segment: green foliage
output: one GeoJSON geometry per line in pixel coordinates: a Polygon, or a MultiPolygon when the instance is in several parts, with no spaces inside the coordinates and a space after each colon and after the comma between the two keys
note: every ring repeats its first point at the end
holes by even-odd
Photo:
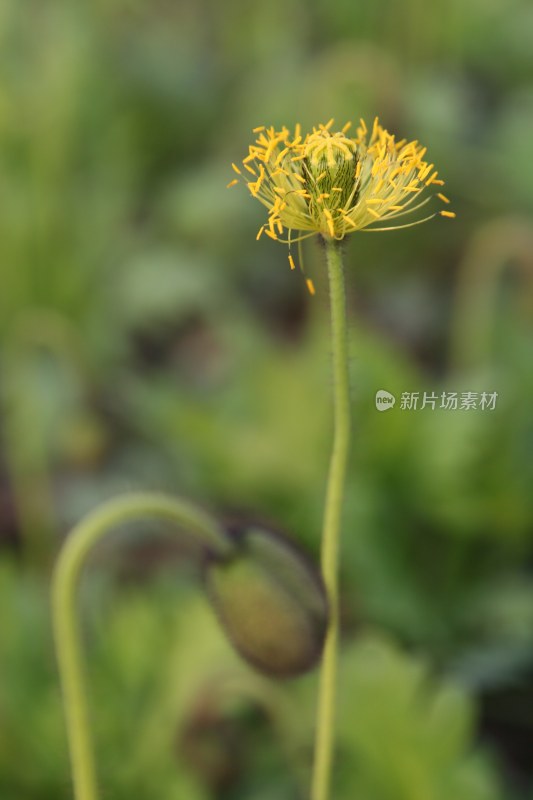
{"type": "Polygon", "coordinates": [[[41,797],[47,800],[57,796],[65,779],[65,737],[60,712],[60,697],[55,672],[46,602],[42,589],[35,582],[16,571],[8,564],[0,563],[0,605],[2,609],[2,625],[0,643],[0,789],[2,797],[41,797]],[[21,762],[27,766],[20,770],[21,762]]]}
{"type": "MultiPolygon", "coordinates": [[[[237,800],[291,797],[297,785],[305,786],[309,780],[310,754],[315,687],[315,679],[283,688],[259,678],[235,657],[205,602],[184,583],[180,589],[170,576],[161,576],[151,587],[114,589],[89,575],[83,602],[89,612],[86,625],[91,707],[102,790],[116,798],[166,798],[206,800],[223,787],[237,800]]],[[[431,677],[426,661],[406,654],[382,637],[368,636],[342,650],[338,738],[339,770],[335,798],[381,800],[422,798],[440,800],[453,796],[461,800],[498,800],[500,796],[494,774],[482,753],[473,749],[475,718],[473,698],[452,682],[431,677]]],[[[41,583],[4,563],[0,575],[0,604],[7,611],[2,630],[0,705],[0,789],[3,796],[48,800],[69,797],[68,764],[46,601],[41,583]],[[21,761],[29,767],[20,771],[21,761]]]]}
{"type": "MultiPolygon", "coordinates": [[[[330,432],[330,378],[325,276],[319,246],[304,246],[304,267],[317,286],[316,298],[307,297],[301,274],[289,271],[284,248],[255,237],[263,211],[236,189],[224,189],[255,125],[380,117],[398,135],[422,140],[444,177],[458,217],[396,234],[354,236],[346,245],[355,423],[342,546],[343,700],[339,800],[485,800],[531,794],[532,775],[516,744],[532,734],[524,719],[533,660],[532,526],[533,440],[531,213],[533,208],[531,10],[530,0],[449,0],[445,3],[275,0],[267,4],[186,0],[98,0],[89,4],[3,0],[0,11],[0,545],[19,540],[37,574],[3,568],[0,577],[0,798],[58,800],[72,796],[46,601],[49,564],[67,527],[103,499],[127,487],[158,488],[191,496],[238,517],[282,526],[317,556],[330,432]],[[376,412],[373,398],[380,387],[392,392],[499,391],[495,412],[400,411],[376,412]],[[355,645],[358,631],[368,625],[423,654],[423,663],[380,639],[355,645]],[[492,732],[499,777],[471,743],[492,732]],[[463,692],[429,675],[432,668],[463,682],[463,692]]],[[[87,600],[91,681],[102,783],[109,797],[292,800],[307,784],[315,694],[308,693],[293,710],[284,694],[281,728],[262,704],[207,611],[167,583],[138,592],[93,585],[87,600]],[[203,701],[216,669],[226,666],[254,699],[203,701]]],[[[162,561],[147,548],[125,560],[137,577],[144,556],[162,561]]]]}
{"type": "MultiPolygon", "coordinates": [[[[94,628],[89,639],[89,669],[91,712],[94,729],[102,790],[118,798],[129,797],[135,788],[136,797],[181,798],[185,796],[199,800],[207,797],[206,789],[179,755],[180,734],[203,693],[209,706],[209,683],[227,672],[239,674],[240,667],[206,607],[185,590],[178,591],[168,583],[152,593],[108,597],[111,608],[105,613],[105,593],[89,594],[99,611],[91,615],[99,638],[94,642],[94,628]]],[[[6,613],[2,628],[0,714],[2,721],[0,743],[0,790],[3,797],[38,798],[69,798],[70,782],[59,688],[53,655],[46,591],[42,585],[1,564],[0,601],[6,613]]]]}
{"type": "Polygon", "coordinates": [[[494,780],[494,774],[480,754],[473,751],[471,743],[475,724],[472,703],[466,693],[447,681],[440,683],[429,674],[428,666],[422,660],[402,654],[390,643],[378,638],[367,637],[345,654],[343,662],[342,699],[340,726],[341,753],[344,757],[344,768],[341,772],[342,796],[373,800],[443,800],[452,797],[462,800],[495,800],[501,796],[494,780]]]}

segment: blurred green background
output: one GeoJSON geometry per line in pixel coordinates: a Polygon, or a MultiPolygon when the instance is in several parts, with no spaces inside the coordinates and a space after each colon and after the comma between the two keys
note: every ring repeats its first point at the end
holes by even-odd
{"type": "MultiPolygon", "coordinates": [[[[95,0],[91,3],[3,0],[0,9],[0,800],[61,800],[72,797],[48,607],[50,568],[70,526],[103,499],[136,488],[163,490],[192,498],[228,517],[271,521],[317,556],[331,428],[327,290],[320,246],[306,242],[305,264],[318,289],[311,299],[300,274],[288,269],[286,248],[255,236],[265,212],[242,188],[224,189],[256,126],[379,118],[393,133],[423,141],[445,180],[457,217],[382,236],[352,235],[346,245],[354,426],[342,551],[343,637],[335,800],[531,800],[533,796],[533,298],[533,7],[528,0],[381,1],[272,0],[267,4],[230,0],[95,0]],[[495,410],[400,410],[402,392],[498,392],[495,410]],[[373,401],[379,388],[396,394],[396,408],[380,414],[373,401]]],[[[288,800],[306,797],[312,749],[316,674],[291,683],[268,682],[240,663],[218,630],[201,594],[191,552],[154,525],[128,529],[100,548],[82,589],[92,707],[103,796],[120,800],[288,800]]]]}

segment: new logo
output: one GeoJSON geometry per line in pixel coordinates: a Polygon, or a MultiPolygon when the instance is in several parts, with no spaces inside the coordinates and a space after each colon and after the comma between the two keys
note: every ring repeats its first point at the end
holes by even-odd
{"type": "Polygon", "coordinates": [[[376,392],[375,401],[376,409],[380,411],[386,411],[390,409],[395,405],[396,399],[394,395],[390,393],[385,390],[379,390],[376,392]]]}

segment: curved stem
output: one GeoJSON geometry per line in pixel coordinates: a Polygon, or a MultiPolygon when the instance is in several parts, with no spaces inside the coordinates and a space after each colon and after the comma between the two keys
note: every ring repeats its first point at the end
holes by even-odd
{"type": "Polygon", "coordinates": [[[52,606],[55,644],[63,695],[65,717],[76,800],[97,800],[98,795],[83,662],[80,629],[76,604],[76,593],[82,569],[90,551],[112,528],[130,521],[148,517],[163,519],[200,536],[207,546],[222,556],[232,549],[232,542],[211,516],[185,501],[154,493],[138,493],[114,499],[91,513],[74,528],[61,551],[54,574],[52,589],[52,606]]]}
{"type": "Polygon", "coordinates": [[[341,248],[339,244],[331,240],[326,242],[326,249],[330,289],[331,331],[334,384],[334,438],[328,478],[322,542],[322,569],[330,606],[330,620],[325,645],[320,678],[314,767],[311,794],[312,800],[326,800],[329,796],[334,740],[335,706],[336,698],[335,693],[339,628],[339,602],[338,569],[340,528],[350,434],[350,404],[344,279],[341,248]]]}

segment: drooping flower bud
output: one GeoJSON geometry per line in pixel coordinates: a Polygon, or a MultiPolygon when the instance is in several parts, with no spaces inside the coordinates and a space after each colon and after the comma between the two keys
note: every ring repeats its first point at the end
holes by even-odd
{"type": "Polygon", "coordinates": [[[322,651],[327,625],[327,604],[325,590],[319,573],[305,555],[288,539],[261,526],[250,526],[236,532],[236,546],[234,554],[223,560],[212,559],[206,564],[205,582],[208,596],[225,631],[235,648],[248,662],[266,674],[279,677],[296,676],[311,669],[319,659],[322,651]]]}

